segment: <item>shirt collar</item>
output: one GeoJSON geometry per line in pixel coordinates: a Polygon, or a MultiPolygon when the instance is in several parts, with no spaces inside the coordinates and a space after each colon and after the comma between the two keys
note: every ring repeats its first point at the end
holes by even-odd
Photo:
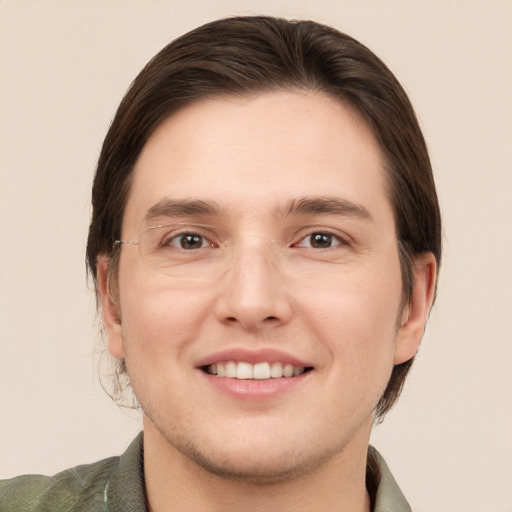
{"type": "Polygon", "coordinates": [[[377,481],[375,485],[376,489],[374,500],[374,505],[373,512],[411,512],[411,508],[390,471],[386,463],[381,455],[374,447],[370,446],[368,453],[368,467],[372,466],[377,468],[378,474],[376,475],[377,481]]]}
{"type": "Polygon", "coordinates": [[[143,435],[142,431],[132,442],[126,451],[120,457],[117,468],[110,478],[104,491],[107,512],[144,512],[147,510],[146,505],[146,498],[144,478],[143,445],[143,435]]]}

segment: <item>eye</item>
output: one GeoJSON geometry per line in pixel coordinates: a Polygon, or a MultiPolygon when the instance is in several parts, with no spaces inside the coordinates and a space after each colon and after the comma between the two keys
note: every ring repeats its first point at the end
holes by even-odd
{"type": "Polygon", "coordinates": [[[327,232],[314,232],[303,238],[299,242],[296,246],[303,247],[310,247],[316,249],[324,249],[340,245],[347,245],[347,243],[339,237],[327,232]]]}
{"type": "Polygon", "coordinates": [[[192,250],[199,249],[207,247],[213,247],[213,244],[208,239],[203,236],[196,233],[182,233],[164,241],[163,245],[175,247],[186,250],[192,250]]]}

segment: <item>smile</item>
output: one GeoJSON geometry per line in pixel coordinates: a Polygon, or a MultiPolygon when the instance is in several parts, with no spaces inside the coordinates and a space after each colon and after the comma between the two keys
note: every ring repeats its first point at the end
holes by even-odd
{"type": "Polygon", "coordinates": [[[311,369],[307,367],[295,366],[291,364],[286,364],[279,362],[261,362],[254,364],[242,361],[238,362],[234,361],[224,361],[202,367],[208,374],[231,379],[241,379],[248,380],[253,379],[260,380],[295,377],[311,369]]]}

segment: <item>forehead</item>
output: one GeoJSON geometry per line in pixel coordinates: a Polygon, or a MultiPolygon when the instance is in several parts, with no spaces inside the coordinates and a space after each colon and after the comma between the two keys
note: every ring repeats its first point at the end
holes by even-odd
{"type": "Polygon", "coordinates": [[[276,208],[298,197],[313,196],[337,196],[372,208],[378,198],[387,200],[382,152],[368,125],[353,108],[325,95],[302,92],[273,92],[246,97],[223,97],[198,101],[182,109],[165,120],[152,135],[143,149],[135,166],[133,180],[124,218],[125,226],[140,223],[148,209],[163,199],[205,199],[214,201],[233,210],[276,208]]]}

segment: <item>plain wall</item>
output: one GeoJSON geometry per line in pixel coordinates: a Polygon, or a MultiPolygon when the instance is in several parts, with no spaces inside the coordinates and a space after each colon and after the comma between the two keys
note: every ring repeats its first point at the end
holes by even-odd
{"type": "Polygon", "coordinates": [[[387,460],[415,511],[512,512],[512,2],[508,0],[334,0],[246,0],[201,1],[115,0],[66,1],[62,0],[0,0],[0,478],[22,473],[53,473],[66,467],[121,453],[140,427],[139,415],[123,412],[112,404],[99,385],[94,355],[99,346],[94,294],[86,283],[84,257],[92,177],[101,142],[123,93],[145,62],[173,38],[202,23],[227,15],[260,13],[322,21],[359,38],[387,62],[408,91],[419,116],[431,153],[445,224],[445,255],[438,298],[418,359],[399,404],[371,439],[387,460]]]}

